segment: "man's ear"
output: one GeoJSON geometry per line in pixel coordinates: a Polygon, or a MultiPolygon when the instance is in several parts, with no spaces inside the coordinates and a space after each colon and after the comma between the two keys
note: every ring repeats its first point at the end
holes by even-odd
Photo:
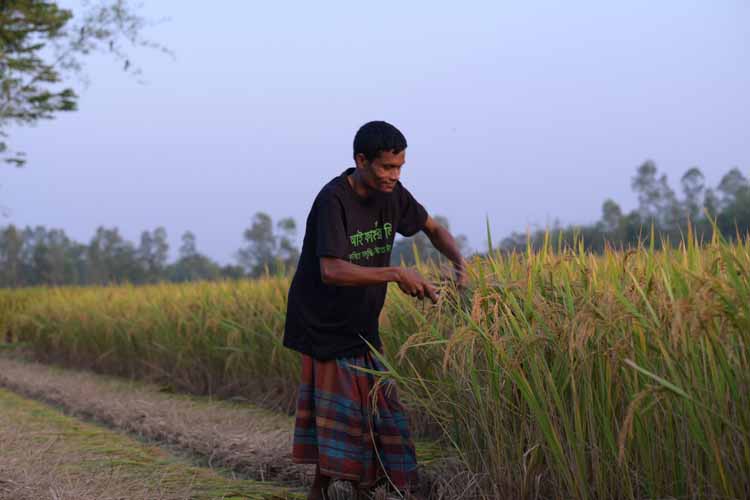
{"type": "Polygon", "coordinates": [[[357,153],[355,156],[355,162],[357,167],[360,168],[366,167],[368,162],[366,156],[362,153],[357,153]]]}

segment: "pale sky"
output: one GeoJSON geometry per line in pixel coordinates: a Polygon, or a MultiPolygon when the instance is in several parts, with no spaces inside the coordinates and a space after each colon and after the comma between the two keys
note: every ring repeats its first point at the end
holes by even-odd
{"type": "Polygon", "coordinates": [[[562,223],[589,223],[599,218],[603,201],[610,196],[627,212],[637,205],[629,183],[639,163],[652,158],[677,191],[680,177],[690,166],[699,165],[712,187],[734,165],[750,177],[750,3],[743,0],[588,2],[276,2],[163,0],[149,3],[142,12],[153,18],[171,18],[145,34],[175,51],[176,60],[156,52],[138,51],[133,55],[149,83],[143,86],[120,71],[120,66],[104,56],[89,59],[90,87],[80,90],[79,110],[31,128],[11,130],[10,145],[27,152],[29,161],[25,168],[0,167],[0,225],[61,227],[76,241],[88,242],[99,225],[118,226],[125,237],[137,244],[141,230],[167,227],[174,259],[183,230],[195,232],[199,250],[222,263],[230,263],[255,212],[264,210],[276,220],[290,215],[298,221],[300,246],[311,201],[323,185],[350,165],[353,135],[362,123],[374,119],[390,121],[404,133],[409,144],[401,180],[430,213],[448,216],[454,233],[466,233],[472,248],[486,248],[485,217],[489,215],[494,241],[532,225],[543,226],[559,217],[562,223]]]}

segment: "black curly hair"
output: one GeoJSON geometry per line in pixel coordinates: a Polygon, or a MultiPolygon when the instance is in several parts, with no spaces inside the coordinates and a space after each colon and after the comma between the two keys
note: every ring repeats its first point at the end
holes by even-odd
{"type": "Polygon", "coordinates": [[[353,156],[356,160],[356,155],[362,152],[368,161],[376,159],[382,151],[389,151],[395,154],[399,153],[407,147],[407,142],[405,136],[394,126],[384,121],[371,121],[360,127],[355,136],[353,144],[353,156]]]}

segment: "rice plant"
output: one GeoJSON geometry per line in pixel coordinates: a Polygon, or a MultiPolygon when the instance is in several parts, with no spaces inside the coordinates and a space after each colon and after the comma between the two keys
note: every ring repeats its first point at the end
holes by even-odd
{"type": "MultiPolygon", "coordinates": [[[[711,241],[700,245],[690,229],[680,246],[655,252],[653,231],[650,245],[596,255],[586,252],[582,240],[567,248],[548,234],[542,250],[505,254],[493,249],[470,262],[471,286],[460,292],[449,281],[442,284],[439,302],[433,306],[404,295],[391,283],[380,327],[386,350],[383,359],[423,430],[439,437],[477,477],[487,498],[749,498],[750,490],[750,237],[727,243],[716,230],[711,241]]],[[[254,281],[169,285],[47,289],[18,306],[8,306],[15,291],[1,294],[2,326],[30,345],[38,358],[122,375],[160,380],[167,389],[229,396],[264,397],[291,410],[299,367],[298,354],[281,347],[289,278],[276,276],[254,281]]],[[[422,273],[437,277],[440,271],[434,264],[417,262],[422,273]]]]}

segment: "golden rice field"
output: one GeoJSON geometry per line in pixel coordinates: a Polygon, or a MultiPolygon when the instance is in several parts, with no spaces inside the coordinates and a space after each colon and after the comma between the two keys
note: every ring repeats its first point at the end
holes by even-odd
{"type": "MultiPolygon", "coordinates": [[[[568,498],[599,499],[672,498],[750,498],[750,237],[727,243],[717,235],[700,247],[689,232],[683,245],[656,252],[652,246],[597,256],[547,240],[542,251],[480,257],[470,262],[471,286],[461,294],[445,283],[437,305],[424,304],[391,286],[381,322],[387,364],[409,406],[471,470],[489,498],[568,498]]],[[[264,395],[277,402],[291,401],[298,374],[298,355],[280,346],[289,277],[273,277],[252,281],[133,287],[35,289],[0,293],[0,330],[27,344],[40,359],[132,377],[155,379],[181,390],[222,395],[264,395]]],[[[422,272],[433,275],[438,270],[420,263],[422,272]]]]}

